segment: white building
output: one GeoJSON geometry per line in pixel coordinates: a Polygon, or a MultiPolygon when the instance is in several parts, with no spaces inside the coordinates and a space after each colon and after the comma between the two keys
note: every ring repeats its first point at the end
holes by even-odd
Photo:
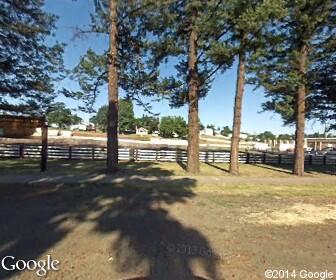
{"type": "Polygon", "coordinates": [[[295,143],[279,143],[279,151],[282,152],[290,151],[294,151],[295,147],[295,143]]]}
{"type": "Polygon", "coordinates": [[[219,129],[215,130],[214,131],[214,135],[217,136],[221,136],[221,130],[217,130],[219,129]]]}
{"type": "Polygon", "coordinates": [[[214,136],[214,130],[211,128],[204,128],[201,132],[200,134],[203,135],[210,136],[214,136]]]}
{"type": "Polygon", "coordinates": [[[95,125],[92,123],[79,123],[81,124],[72,125],[70,126],[70,130],[75,130],[84,131],[93,130],[95,129],[95,125]]]}
{"type": "Polygon", "coordinates": [[[86,131],[88,126],[90,125],[86,124],[82,123],[82,124],[71,125],[70,128],[70,130],[73,130],[86,131]]]}
{"type": "MultiPolygon", "coordinates": [[[[248,134],[246,133],[240,133],[240,137],[239,135],[240,139],[244,139],[244,140],[248,138],[248,134]]],[[[229,136],[228,137],[232,138],[232,133],[231,133],[227,135],[229,136]]]]}
{"type": "Polygon", "coordinates": [[[152,136],[157,137],[160,135],[159,132],[160,131],[153,131],[152,134],[152,136]]]}
{"type": "Polygon", "coordinates": [[[145,128],[141,127],[137,128],[139,127],[136,127],[136,134],[139,135],[148,135],[148,130],[145,128]]]}
{"type": "Polygon", "coordinates": [[[254,144],[254,149],[258,151],[266,151],[270,149],[269,145],[267,143],[257,142],[255,143],[254,144]]]}

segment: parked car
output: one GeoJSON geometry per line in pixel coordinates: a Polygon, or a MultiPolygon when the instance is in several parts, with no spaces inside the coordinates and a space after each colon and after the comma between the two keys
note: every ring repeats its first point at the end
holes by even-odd
{"type": "Polygon", "coordinates": [[[306,149],[305,152],[306,155],[316,155],[316,151],[313,149],[308,149],[310,150],[306,149]]]}
{"type": "Polygon", "coordinates": [[[329,148],[325,148],[317,153],[319,155],[335,155],[336,157],[336,148],[334,147],[327,147],[329,148]]]}

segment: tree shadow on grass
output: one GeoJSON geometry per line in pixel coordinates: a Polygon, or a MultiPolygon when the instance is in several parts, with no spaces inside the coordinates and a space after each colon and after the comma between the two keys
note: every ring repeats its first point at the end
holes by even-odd
{"type": "Polygon", "coordinates": [[[292,170],[288,168],[284,165],[280,165],[262,164],[253,164],[253,166],[263,169],[274,171],[290,175],[291,173],[292,175],[292,170]]]}
{"type": "MultiPolygon", "coordinates": [[[[105,174],[106,172],[106,160],[55,160],[53,159],[48,161],[48,169],[45,176],[59,175],[63,176],[72,175],[84,175],[89,176],[105,174]]],[[[130,176],[134,175],[149,176],[168,176],[173,175],[171,171],[163,168],[156,162],[121,162],[119,165],[119,170],[116,176],[130,176]]],[[[40,175],[40,164],[39,160],[24,159],[20,160],[7,160],[0,162],[0,175],[33,175],[40,175]]]]}
{"type": "Polygon", "coordinates": [[[229,169],[226,169],[215,164],[209,162],[205,162],[205,164],[209,165],[209,166],[219,170],[222,171],[227,172],[225,173],[229,173],[229,169]]]}
{"type": "MultiPolygon", "coordinates": [[[[194,179],[186,178],[176,179],[168,178],[163,181],[159,179],[148,180],[136,178],[130,178],[119,174],[114,176],[119,179],[118,183],[112,183],[100,182],[96,180],[94,184],[41,184],[33,186],[21,185],[17,186],[0,184],[0,259],[8,255],[25,260],[36,260],[45,255],[59,242],[65,238],[82,223],[88,221],[94,224],[93,234],[117,235],[111,246],[111,254],[115,255],[116,262],[111,263],[111,268],[124,278],[145,277],[149,279],[174,279],[178,280],[199,279],[221,279],[217,270],[218,259],[214,253],[206,237],[195,228],[183,224],[169,213],[169,206],[178,203],[185,203],[196,195],[192,190],[196,183],[194,179]],[[195,278],[195,271],[192,265],[196,260],[198,264],[197,274],[201,272],[202,278],[195,278]]],[[[8,271],[0,270],[0,278],[13,277],[19,271],[8,271]]],[[[77,248],[66,248],[70,251],[77,248]]],[[[42,178],[48,174],[41,174],[42,178]]]]}
{"type": "MultiPolygon", "coordinates": [[[[332,175],[336,175],[336,166],[331,164],[325,165],[307,165],[306,163],[305,168],[305,173],[310,174],[321,174],[332,175]]],[[[261,164],[255,164],[254,166],[261,168],[270,170],[284,173],[288,174],[292,174],[293,165],[291,164],[265,164],[259,165],[261,164]]]]}
{"type": "Polygon", "coordinates": [[[185,171],[187,171],[187,166],[186,162],[182,161],[178,160],[180,161],[177,161],[177,164],[185,171]]]}

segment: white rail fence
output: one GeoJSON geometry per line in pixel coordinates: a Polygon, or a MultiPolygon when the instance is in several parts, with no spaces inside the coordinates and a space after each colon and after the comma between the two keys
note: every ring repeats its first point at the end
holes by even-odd
{"type": "MultiPolygon", "coordinates": [[[[149,148],[125,147],[119,149],[119,159],[126,161],[160,161],[164,162],[181,161],[187,161],[187,153],[185,149],[177,148],[172,149],[168,148],[149,148]]],[[[53,159],[89,159],[93,160],[106,159],[106,147],[96,146],[77,146],[55,145],[50,145],[48,148],[48,158],[53,159]]],[[[239,163],[245,163],[284,164],[291,164],[293,161],[293,154],[279,154],[268,152],[243,152],[239,154],[239,163]]],[[[0,159],[19,158],[39,158],[41,155],[41,146],[34,144],[0,144],[0,159]]],[[[223,150],[209,150],[200,150],[200,161],[211,163],[228,163],[230,160],[230,152],[223,150]]],[[[306,164],[314,164],[323,165],[336,164],[336,156],[326,155],[306,155],[306,164]]]]}

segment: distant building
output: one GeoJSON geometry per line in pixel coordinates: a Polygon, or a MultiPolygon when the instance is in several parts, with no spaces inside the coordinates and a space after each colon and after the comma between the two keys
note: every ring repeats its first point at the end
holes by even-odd
{"type": "Polygon", "coordinates": [[[270,149],[269,145],[267,143],[257,142],[255,143],[253,148],[256,150],[261,151],[266,151],[270,149]]]}
{"type": "Polygon", "coordinates": [[[58,128],[59,128],[58,124],[52,123],[48,125],[50,126],[49,127],[57,129],[58,128]]]}
{"type": "Polygon", "coordinates": [[[36,129],[40,124],[40,120],[37,118],[22,116],[0,115],[0,137],[4,137],[21,138],[27,137],[33,135],[36,129]]]}
{"type": "Polygon", "coordinates": [[[70,126],[70,130],[74,130],[83,131],[92,130],[92,128],[93,124],[89,123],[83,123],[79,124],[73,125],[70,126]]]}
{"type": "Polygon", "coordinates": [[[217,130],[219,129],[215,130],[214,131],[214,135],[217,136],[221,136],[221,130],[217,130]]]}
{"type": "MultiPolygon", "coordinates": [[[[240,139],[244,139],[245,140],[249,137],[247,133],[240,133],[240,139]]],[[[231,133],[227,135],[229,136],[228,137],[232,138],[232,133],[231,133]]]]}
{"type": "Polygon", "coordinates": [[[214,130],[211,128],[204,128],[201,132],[200,134],[202,135],[209,136],[214,136],[214,130]]]}
{"type": "Polygon", "coordinates": [[[312,148],[312,149],[316,151],[320,151],[326,148],[336,147],[336,138],[305,138],[305,142],[307,146],[312,148]]]}
{"type": "Polygon", "coordinates": [[[279,151],[282,152],[290,151],[294,151],[295,147],[295,143],[279,143],[278,146],[279,151]]]}
{"type": "Polygon", "coordinates": [[[157,137],[159,136],[159,131],[153,131],[152,134],[152,136],[157,137]]]}
{"type": "Polygon", "coordinates": [[[148,130],[147,129],[143,127],[138,127],[140,128],[136,127],[136,134],[139,135],[148,135],[148,130]]]}

